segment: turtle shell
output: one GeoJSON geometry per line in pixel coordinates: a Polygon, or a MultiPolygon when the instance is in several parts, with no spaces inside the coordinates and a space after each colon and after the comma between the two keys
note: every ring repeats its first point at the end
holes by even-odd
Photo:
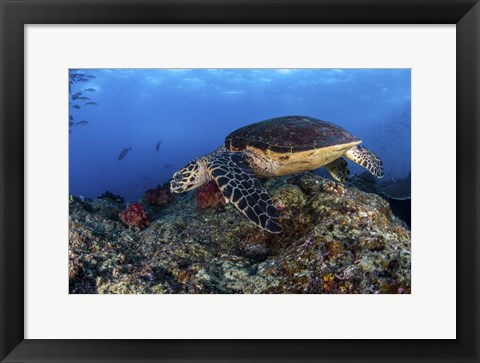
{"type": "Polygon", "coordinates": [[[252,124],[238,129],[227,136],[225,140],[225,145],[228,150],[235,151],[240,151],[250,146],[263,150],[269,149],[275,152],[282,153],[302,151],[327,147],[335,145],[347,144],[361,140],[357,138],[342,128],[334,124],[307,116],[287,116],[274,118],[252,124]]]}

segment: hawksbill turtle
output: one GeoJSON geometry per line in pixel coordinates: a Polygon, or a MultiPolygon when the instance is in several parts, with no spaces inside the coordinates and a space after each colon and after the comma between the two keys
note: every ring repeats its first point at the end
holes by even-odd
{"type": "Polygon", "coordinates": [[[171,192],[182,193],[196,188],[214,179],[227,202],[231,203],[256,225],[272,233],[282,233],[277,212],[267,191],[259,179],[294,174],[311,170],[324,166],[335,179],[341,182],[346,181],[349,175],[346,158],[362,166],[378,177],[383,177],[383,163],[374,153],[359,145],[362,141],[342,128],[331,123],[306,116],[287,116],[274,118],[248,125],[234,131],[227,136],[223,145],[213,152],[192,161],[173,174],[170,184],[171,192]]]}

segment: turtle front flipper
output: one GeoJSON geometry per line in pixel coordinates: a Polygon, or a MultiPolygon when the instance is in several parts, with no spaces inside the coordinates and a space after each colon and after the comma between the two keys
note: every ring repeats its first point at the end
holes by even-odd
{"type": "Polygon", "coordinates": [[[254,223],[269,232],[274,233],[281,233],[283,228],[279,225],[277,212],[267,191],[252,171],[244,156],[240,153],[220,152],[211,156],[208,162],[208,168],[226,200],[230,202],[254,223]]]}
{"type": "Polygon", "coordinates": [[[354,146],[349,150],[345,153],[345,157],[365,168],[378,177],[381,178],[384,176],[383,163],[377,155],[372,152],[361,146],[354,146]]]}
{"type": "Polygon", "coordinates": [[[339,158],[324,166],[334,179],[340,182],[344,182],[347,181],[349,176],[350,172],[347,166],[347,161],[342,158],[339,158]]]}

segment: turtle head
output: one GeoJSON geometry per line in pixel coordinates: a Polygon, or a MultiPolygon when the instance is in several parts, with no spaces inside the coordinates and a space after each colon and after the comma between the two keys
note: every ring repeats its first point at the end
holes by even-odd
{"type": "Polygon", "coordinates": [[[202,160],[198,159],[192,161],[179,170],[173,174],[173,176],[170,182],[170,188],[171,192],[179,193],[183,193],[194,189],[199,187],[204,184],[210,180],[209,174],[205,163],[202,160]]]}

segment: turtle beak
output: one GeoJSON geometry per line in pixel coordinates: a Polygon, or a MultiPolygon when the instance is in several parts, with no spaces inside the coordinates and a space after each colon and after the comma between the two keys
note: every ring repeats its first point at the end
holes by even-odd
{"type": "Polygon", "coordinates": [[[171,180],[170,185],[170,191],[173,193],[182,193],[181,186],[173,180],[171,180]]]}

